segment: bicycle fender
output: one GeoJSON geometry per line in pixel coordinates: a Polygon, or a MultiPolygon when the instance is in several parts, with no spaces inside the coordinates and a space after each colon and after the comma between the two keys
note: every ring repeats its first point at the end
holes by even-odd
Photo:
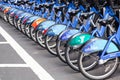
{"type": "Polygon", "coordinates": [[[12,11],[11,10],[10,15],[11,17],[15,17],[14,16],[18,10],[16,9],[12,11]]]}
{"type": "Polygon", "coordinates": [[[12,12],[16,11],[18,10],[14,8],[10,8],[10,10],[6,13],[9,14],[12,12]]]}
{"type": "Polygon", "coordinates": [[[51,26],[55,24],[55,21],[45,20],[47,21],[45,21],[38,25],[39,26],[35,29],[37,30],[41,30],[41,31],[46,29],[51,26]]]}
{"type": "Polygon", "coordinates": [[[53,26],[47,30],[46,34],[50,36],[54,36],[59,35],[62,31],[66,29],[68,27],[66,25],[58,24],[53,26]]]}
{"type": "Polygon", "coordinates": [[[25,13],[21,14],[18,18],[20,19],[24,17],[24,16],[28,14],[29,13],[25,13]]]}
{"type": "Polygon", "coordinates": [[[32,18],[32,15],[28,14],[27,13],[27,17],[25,14],[24,18],[21,19],[23,20],[21,20],[24,25],[31,16],[32,18]]]}
{"type": "Polygon", "coordinates": [[[35,20],[31,25],[35,30],[40,23],[45,21],[47,19],[43,18],[39,18],[35,20]]]}
{"type": "Polygon", "coordinates": [[[63,41],[67,40],[73,35],[79,32],[79,30],[75,29],[71,29],[63,31],[64,32],[60,34],[62,35],[59,36],[59,39],[63,41]]]}
{"type": "MultiPolygon", "coordinates": [[[[100,38],[95,38],[93,39],[92,39],[84,45],[81,51],[86,54],[90,54],[90,53],[98,51],[102,51],[105,47],[106,44],[108,40],[100,38]]],[[[107,50],[107,54],[108,53],[119,51],[119,49],[117,45],[115,43],[111,42],[107,50]]]]}
{"type": "Polygon", "coordinates": [[[4,14],[5,14],[12,8],[9,7],[4,10],[4,14]]]}
{"type": "Polygon", "coordinates": [[[74,36],[68,41],[68,45],[74,47],[75,46],[82,45],[91,39],[91,35],[87,33],[78,33],[78,34],[74,36]]]}
{"type": "Polygon", "coordinates": [[[27,21],[26,23],[29,24],[33,22],[35,20],[39,18],[38,16],[32,16],[34,17],[30,17],[27,21]]]}

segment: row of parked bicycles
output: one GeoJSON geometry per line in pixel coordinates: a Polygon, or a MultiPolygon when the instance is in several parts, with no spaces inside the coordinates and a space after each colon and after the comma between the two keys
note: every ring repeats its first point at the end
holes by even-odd
{"type": "Polygon", "coordinates": [[[50,54],[54,55],[56,58],[56,56],[63,62],[67,64],[74,70],[80,72],[86,77],[93,80],[98,80],[108,78],[115,72],[119,64],[120,48],[120,0],[31,0],[23,1],[24,0],[19,1],[5,0],[0,2],[0,15],[5,21],[10,23],[10,24],[15,26],[15,28],[22,32],[22,33],[26,35],[37,43],[43,48],[48,50],[50,54]]]}

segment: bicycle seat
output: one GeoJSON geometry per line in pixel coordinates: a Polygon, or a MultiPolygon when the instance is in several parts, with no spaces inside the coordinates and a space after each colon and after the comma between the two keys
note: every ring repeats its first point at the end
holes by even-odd
{"type": "Polygon", "coordinates": [[[26,3],[23,1],[21,1],[20,4],[23,5],[26,3]]]}
{"type": "Polygon", "coordinates": [[[53,3],[45,3],[44,5],[45,7],[49,7],[55,4],[53,3]]]}
{"type": "Polygon", "coordinates": [[[76,15],[80,10],[81,9],[74,10],[76,9],[73,9],[68,12],[70,15],[76,15]]]}
{"type": "Polygon", "coordinates": [[[20,6],[22,4],[20,3],[15,3],[14,5],[20,6]]]}
{"type": "Polygon", "coordinates": [[[17,1],[17,3],[21,3],[21,1],[17,1]]]}
{"type": "Polygon", "coordinates": [[[111,23],[112,22],[114,18],[112,17],[108,18],[107,20],[101,19],[98,20],[98,24],[99,23],[104,26],[106,26],[106,25],[111,23]]]}
{"type": "Polygon", "coordinates": [[[28,6],[29,4],[30,6],[34,4],[36,2],[28,2],[28,6]]]}
{"type": "Polygon", "coordinates": [[[10,3],[13,4],[15,3],[11,1],[10,3]]]}
{"type": "Polygon", "coordinates": [[[90,16],[94,14],[94,12],[89,12],[85,13],[81,13],[81,16],[86,19],[90,17],[90,16]]]}
{"type": "Polygon", "coordinates": [[[53,7],[58,10],[63,8],[67,6],[65,5],[61,5],[53,7]]]}
{"type": "Polygon", "coordinates": [[[14,5],[17,5],[19,3],[15,3],[13,2],[14,5]]]}
{"type": "Polygon", "coordinates": [[[19,6],[21,1],[17,1],[17,3],[15,2],[11,2],[15,5],[18,5],[19,6]]]}
{"type": "Polygon", "coordinates": [[[120,5],[118,6],[114,6],[113,9],[115,10],[119,10],[120,9],[120,5]]]}
{"type": "Polygon", "coordinates": [[[35,6],[34,9],[36,10],[40,10],[39,4],[38,6],[35,6]]]}
{"type": "Polygon", "coordinates": [[[42,8],[44,5],[45,4],[39,4],[39,8],[42,8]]]}
{"type": "Polygon", "coordinates": [[[26,4],[30,1],[25,1],[25,5],[26,4]]]}

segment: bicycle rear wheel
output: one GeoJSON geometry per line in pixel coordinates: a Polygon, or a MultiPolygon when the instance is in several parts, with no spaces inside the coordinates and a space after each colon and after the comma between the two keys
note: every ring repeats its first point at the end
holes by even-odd
{"type": "Polygon", "coordinates": [[[45,38],[41,31],[39,30],[37,30],[36,35],[36,40],[41,47],[45,48],[45,38]]]}
{"type": "Polygon", "coordinates": [[[86,77],[93,80],[103,80],[107,78],[113,74],[116,70],[118,66],[118,60],[119,62],[118,58],[107,60],[101,64],[99,62],[99,58],[98,53],[99,55],[100,51],[92,53],[90,55],[88,54],[86,55],[82,53],[82,55],[81,53],[78,60],[78,64],[79,68],[80,69],[82,74],[86,77]],[[86,70],[85,68],[86,64],[88,66],[92,66],[88,69],[90,70],[86,70]],[[93,62],[91,64],[90,62],[92,58],[93,62]],[[89,57],[89,59],[85,59],[88,58],[89,57]]]}
{"type": "Polygon", "coordinates": [[[30,38],[31,38],[30,34],[30,30],[29,27],[30,29],[30,24],[26,24],[25,27],[25,34],[30,38]]]}
{"type": "Polygon", "coordinates": [[[57,40],[56,50],[57,52],[58,57],[62,62],[66,63],[65,54],[66,41],[57,40]]]}
{"type": "Polygon", "coordinates": [[[4,12],[4,19],[7,23],[8,22],[7,13],[5,14],[4,12]]]}
{"type": "Polygon", "coordinates": [[[36,37],[36,32],[34,28],[32,27],[28,28],[30,29],[29,32],[30,30],[30,35],[33,41],[34,40],[36,42],[37,42],[36,38],[35,35],[36,37]]]}
{"type": "Polygon", "coordinates": [[[45,38],[45,45],[47,50],[53,55],[57,56],[56,47],[56,42],[57,36],[50,36],[46,35],[45,38]]]}
{"type": "Polygon", "coordinates": [[[25,24],[23,23],[21,23],[21,30],[25,35],[25,24]]]}
{"type": "Polygon", "coordinates": [[[21,26],[21,19],[18,19],[17,24],[18,29],[21,31],[22,31],[21,26]]]}
{"type": "Polygon", "coordinates": [[[71,68],[76,71],[80,71],[78,67],[77,61],[78,63],[78,57],[80,53],[79,50],[80,52],[80,48],[73,49],[75,48],[68,46],[67,45],[65,52],[66,50],[65,55],[65,57],[66,61],[71,68]]]}
{"type": "Polygon", "coordinates": [[[9,13],[8,18],[8,20],[11,25],[14,25],[13,19],[14,19],[9,13]]]}

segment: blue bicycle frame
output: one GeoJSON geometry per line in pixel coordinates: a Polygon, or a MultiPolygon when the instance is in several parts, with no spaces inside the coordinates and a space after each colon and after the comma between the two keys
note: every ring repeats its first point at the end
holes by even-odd
{"type": "Polygon", "coordinates": [[[120,23],[119,19],[115,16],[114,16],[116,20],[119,24],[117,32],[115,33],[107,39],[98,38],[94,38],[87,43],[86,44],[82,49],[81,51],[85,54],[89,54],[94,52],[101,51],[99,54],[100,60],[107,60],[115,58],[120,56],[120,47],[119,49],[120,41],[120,35],[119,37],[120,33],[120,23]]]}
{"type": "MultiPolygon", "coordinates": [[[[81,31],[86,32],[88,32],[91,24],[91,21],[94,16],[93,14],[87,19],[86,23],[81,26],[80,26],[79,30],[75,29],[70,30],[72,29],[64,31],[59,35],[59,39],[65,41],[63,40],[68,40],[71,36],[79,32],[83,32],[81,31]]],[[[90,11],[92,13],[93,13],[97,14],[98,12],[93,6],[90,11]]],[[[82,10],[81,14],[83,12],[82,10]]],[[[81,5],[80,7],[82,7],[81,5]]]]}
{"type": "MultiPolygon", "coordinates": [[[[45,30],[56,24],[67,24],[68,20],[69,20],[69,16],[68,12],[71,8],[71,6],[69,6],[68,9],[68,11],[66,12],[64,21],[63,22],[60,18],[61,14],[61,12],[58,12],[57,17],[54,22],[52,18],[51,20],[52,17],[50,15],[50,18],[44,22],[43,22],[37,26],[39,27],[36,28],[36,30],[40,30],[44,32],[43,30],[45,30]]],[[[56,5],[53,7],[57,7],[58,6],[58,7],[62,5],[65,5],[63,4],[59,5],[56,5]]],[[[52,13],[51,12],[51,14],[52,14],[52,13]]]]}
{"type": "MultiPolygon", "coordinates": [[[[78,47],[82,45],[83,43],[80,41],[86,41],[86,42],[94,37],[95,33],[97,37],[103,37],[104,34],[106,30],[106,27],[105,26],[101,26],[100,31],[97,27],[90,33],[92,34],[87,33],[80,33],[76,34],[70,38],[68,44],[67,45],[74,47],[78,47]],[[70,44],[71,40],[77,36],[79,36],[79,40],[78,41],[74,41],[74,43],[72,43],[73,45],[70,44]],[[88,34],[90,36],[88,40],[84,40],[87,38],[85,36],[83,39],[83,35],[86,34],[88,34]]],[[[105,7],[105,12],[103,16],[103,19],[106,20],[111,16],[112,17],[114,16],[112,15],[111,14],[111,8],[108,6],[105,7]]],[[[112,11],[112,13],[113,13],[113,12],[112,11]]]]}
{"type": "MultiPolygon", "coordinates": [[[[75,28],[78,24],[78,18],[75,18],[73,22],[70,21],[70,20],[67,22],[63,22],[62,24],[58,24],[58,23],[48,28],[48,29],[45,35],[53,36],[58,35],[64,30],[68,28],[69,27],[75,28]]],[[[72,11],[73,6],[72,9],[70,6],[70,10],[69,8],[68,13],[71,9],[72,11]]],[[[79,15],[80,15],[80,13],[76,14],[79,15]]]]}

